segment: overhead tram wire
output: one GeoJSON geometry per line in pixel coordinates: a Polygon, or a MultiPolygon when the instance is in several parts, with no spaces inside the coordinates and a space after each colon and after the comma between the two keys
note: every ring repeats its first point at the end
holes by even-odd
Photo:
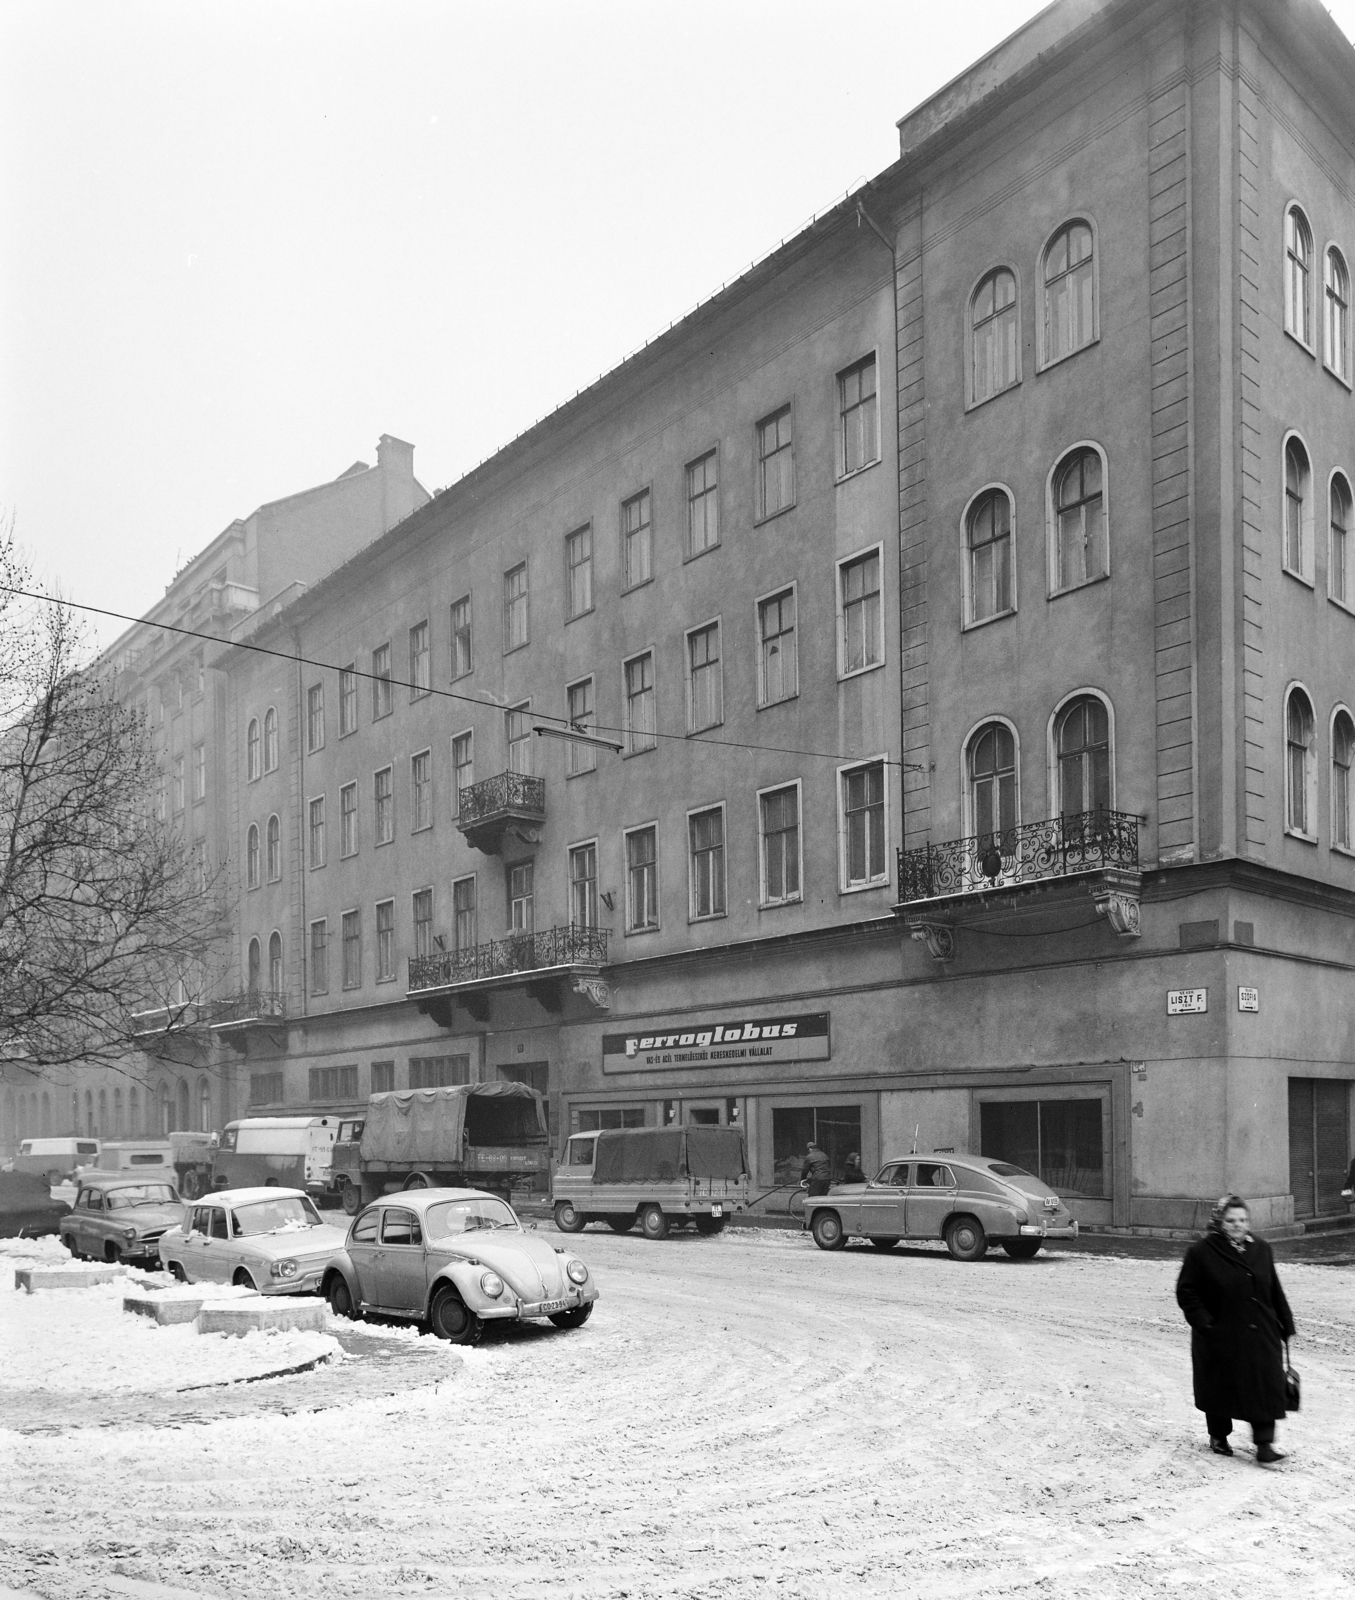
{"type": "MultiPolygon", "coordinates": [[[[336,673],[351,673],[355,678],[405,688],[498,712],[514,709],[490,699],[366,671],[354,665],[344,666],[244,641],[235,641],[189,628],[0,584],[0,593],[26,598],[178,635],[336,673]]],[[[832,761],[847,764],[870,758],[905,771],[923,771],[924,766],[887,757],[864,758],[858,755],[757,744],[702,735],[648,730],[645,737],[715,746],[758,753],[779,754],[832,761]]],[[[549,713],[532,711],[533,720],[559,724],[562,736],[570,737],[570,731],[580,732],[569,718],[549,713]]],[[[626,737],[631,729],[598,723],[589,726],[587,733],[609,732],[626,737]]]]}

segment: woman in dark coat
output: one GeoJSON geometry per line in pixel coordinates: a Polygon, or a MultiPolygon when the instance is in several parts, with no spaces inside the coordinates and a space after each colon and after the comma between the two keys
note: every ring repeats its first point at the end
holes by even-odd
{"type": "Polygon", "coordinates": [[[1177,1281],[1177,1300],[1192,1330],[1191,1345],[1195,1406],[1206,1413],[1211,1452],[1232,1455],[1228,1440],[1234,1417],[1251,1423],[1258,1462],[1269,1463],[1285,1459],[1273,1446],[1275,1421],[1287,1414],[1282,1344],[1296,1332],[1290,1309],[1276,1274],[1270,1245],[1250,1234],[1248,1206],[1239,1197],[1230,1194],[1218,1202],[1208,1232],[1188,1249],[1177,1281]]]}

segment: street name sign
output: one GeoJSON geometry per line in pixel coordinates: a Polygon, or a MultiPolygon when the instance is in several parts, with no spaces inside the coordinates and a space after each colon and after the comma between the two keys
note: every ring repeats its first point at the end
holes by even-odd
{"type": "Polygon", "coordinates": [[[1207,1012],[1208,991],[1204,988],[1167,991],[1167,1016],[1199,1014],[1207,1012]]]}

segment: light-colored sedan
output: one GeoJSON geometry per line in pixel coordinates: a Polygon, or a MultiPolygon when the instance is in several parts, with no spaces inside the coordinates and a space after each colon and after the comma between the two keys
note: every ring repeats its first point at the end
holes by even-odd
{"type": "Polygon", "coordinates": [[[185,1208],[173,1183],[161,1177],[147,1177],[134,1172],[83,1172],[73,1207],[59,1229],[62,1242],[75,1258],[89,1256],[109,1261],[157,1259],[158,1241],[184,1218],[185,1208]]]}
{"type": "Polygon", "coordinates": [[[268,1186],[216,1192],[189,1207],[183,1223],[160,1237],[159,1260],[179,1281],[228,1283],[256,1289],[265,1294],[313,1292],[321,1283],[327,1263],[344,1244],[343,1230],[323,1222],[313,1203],[302,1190],[268,1186]]]}
{"type": "Polygon", "coordinates": [[[956,1259],[970,1262],[981,1258],[992,1244],[999,1244],[1013,1259],[1031,1260],[1048,1239],[1077,1238],[1078,1226],[1055,1190],[1033,1174],[1012,1164],[983,1156],[944,1154],[892,1160],[868,1183],[835,1186],[827,1195],[812,1197],[806,1202],[806,1223],[820,1249],[837,1250],[852,1236],[868,1238],[877,1247],[890,1249],[902,1239],[941,1239],[956,1259]]]}
{"type": "Polygon", "coordinates": [[[511,1207],[501,1198],[480,1191],[431,1187],[385,1195],[364,1209],[353,1221],[343,1248],[332,1257],[322,1287],[336,1316],[354,1317],[369,1312],[427,1322],[437,1336],[465,1346],[478,1342],[486,1322],[546,1318],[560,1328],[579,1328],[589,1319],[598,1291],[587,1266],[573,1253],[525,1231],[511,1207]]]}

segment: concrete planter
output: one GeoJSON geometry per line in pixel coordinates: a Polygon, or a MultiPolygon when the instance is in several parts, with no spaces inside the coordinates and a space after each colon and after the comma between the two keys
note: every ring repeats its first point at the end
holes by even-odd
{"type": "Polygon", "coordinates": [[[255,1330],[323,1330],[327,1328],[330,1314],[327,1302],[312,1296],[259,1297],[250,1299],[227,1301],[207,1301],[201,1305],[196,1318],[197,1331],[201,1334],[217,1332],[239,1335],[255,1330]]]}
{"type": "Polygon", "coordinates": [[[162,1327],[195,1321],[209,1294],[205,1293],[200,1296],[167,1296],[163,1294],[147,1293],[124,1296],[122,1306],[123,1312],[146,1317],[162,1327]]]}
{"type": "Polygon", "coordinates": [[[19,1268],[15,1270],[15,1290],[23,1289],[30,1294],[45,1290],[89,1287],[93,1285],[113,1282],[125,1276],[125,1269],[113,1266],[71,1266],[19,1268]]]}

